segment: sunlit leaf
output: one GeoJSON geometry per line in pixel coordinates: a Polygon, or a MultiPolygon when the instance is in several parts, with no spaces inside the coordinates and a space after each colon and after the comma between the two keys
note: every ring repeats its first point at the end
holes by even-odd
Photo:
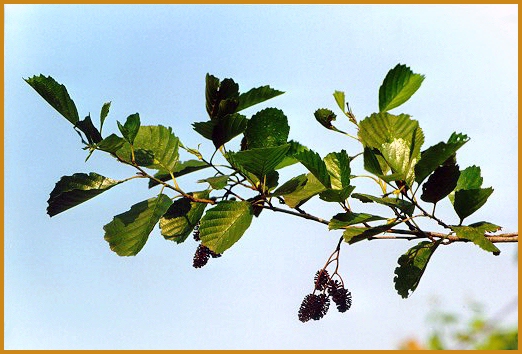
{"type": "Polygon", "coordinates": [[[501,229],[499,226],[489,223],[485,222],[481,222],[465,226],[451,226],[451,228],[456,234],[458,238],[469,240],[483,249],[496,255],[500,255],[500,250],[489,240],[483,235],[487,232],[495,232],[501,229]]]}
{"type": "Polygon", "coordinates": [[[296,190],[283,196],[285,202],[288,206],[292,208],[299,207],[311,198],[316,195],[324,191],[326,188],[311,172],[306,175],[307,178],[306,183],[301,187],[296,188],[296,190]]]}
{"type": "Polygon", "coordinates": [[[100,134],[102,133],[102,129],[106,118],[109,112],[111,104],[111,102],[107,102],[103,104],[100,114],[100,134]]]}
{"type": "Polygon", "coordinates": [[[364,203],[371,202],[375,202],[379,204],[385,205],[389,207],[396,208],[400,210],[406,214],[411,216],[415,208],[413,204],[405,200],[394,198],[387,197],[381,198],[366,194],[355,193],[350,196],[359,200],[364,203]]]}
{"type": "MultiPolygon", "coordinates": [[[[190,201],[190,199],[184,197],[175,201],[172,204],[160,219],[159,224],[161,230],[161,234],[167,239],[180,243],[184,242],[193,230],[199,220],[200,220],[207,205],[206,203],[199,203],[190,201]]],[[[193,192],[191,195],[197,198],[204,199],[209,197],[209,191],[193,192]]]]}
{"type": "Polygon", "coordinates": [[[276,167],[285,157],[290,147],[289,144],[272,147],[251,149],[229,154],[233,156],[235,163],[240,165],[247,171],[254,174],[261,180],[265,176],[274,171],[276,167]]]}
{"type": "Polygon", "coordinates": [[[132,206],[131,209],[114,217],[112,221],[104,226],[105,234],[104,238],[109,243],[111,250],[122,256],[134,256],[141,250],[147,241],[150,234],[161,217],[167,210],[172,203],[171,198],[161,193],[159,196],[143,201],[132,206]]]}
{"type": "Polygon", "coordinates": [[[221,254],[238,241],[251,224],[253,213],[250,203],[241,201],[223,201],[207,211],[201,220],[199,229],[200,233],[200,238],[203,244],[215,253],[221,254]]]}
{"type": "Polygon", "coordinates": [[[395,68],[391,69],[386,76],[379,90],[379,112],[385,112],[399,106],[408,100],[420,87],[424,79],[424,75],[416,74],[412,72],[410,68],[399,63],[395,68]]]}
{"type": "Polygon", "coordinates": [[[138,113],[133,114],[128,116],[126,121],[123,126],[118,120],[117,124],[120,131],[125,139],[131,144],[133,144],[136,136],[138,133],[140,126],[140,118],[138,113]]]}
{"type": "MultiPolygon", "coordinates": [[[[207,163],[199,160],[188,160],[186,161],[177,163],[173,171],[174,177],[178,177],[194,172],[210,167],[207,163]]],[[[167,181],[172,179],[171,175],[168,171],[160,170],[153,176],[162,181],[167,181]]],[[[149,180],[149,188],[151,188],[159,184],[159,183],[153,180],[149,180]]]]}
{"type": "Polygon", "coordinates": [[[227,184],[230,177],[229,175],[221,175],[223,176],[208,177],[210,178],[203,179],[198,181],[198,183],[205,183],[203,182],[209,183],[209,185],[213,188],[211,189],[219,190],[224,188],[227,184]]]}

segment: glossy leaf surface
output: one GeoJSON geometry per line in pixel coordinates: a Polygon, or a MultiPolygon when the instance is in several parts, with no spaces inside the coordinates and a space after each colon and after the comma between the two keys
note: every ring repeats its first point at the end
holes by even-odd
{"type": "Polygon", "coordinates": [[[245,136],[248,149],[257,148],[262,148],[278,146],[287,143],[290,128],[288,124],[288,120],[285,114],[280,109],[274,108],[266,108],[254,114],[248,122],[245,132],[245,136]]]}
{"type": "Polygon", "coordinates": [[[267,85],[259,87],[254,88],[244,93],[240,94],[238,99],[240,103],[236,109],[236,113],[242,110],[257,104],[278,96],[285,92],[274,89],[267,85]]]}

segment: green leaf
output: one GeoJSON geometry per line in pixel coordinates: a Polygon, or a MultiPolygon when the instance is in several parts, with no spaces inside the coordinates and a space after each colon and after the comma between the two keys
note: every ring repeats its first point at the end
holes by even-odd
{"type": "Polygon", "coordinates": [[[236,112],[238,112],[252,106],[270,99],[280,95],[285,92],[274,89],[267,85],[265,86],[257,87],[239,95],[239,104],[237,108],[236,107],[236,112]]]}
{"type": "Polygon", "coordinates": [[[420,184],[427,177],[438,167],[442,165],[455,154],[457,150],[467,142],[469,141],[468,135],[453,133],[447,143],[442,142],[430,147],[421,153],[421,158],[415,166],[415,181],[420,184]]]}
{"type": "Polygon", "coordinates": [[[326,167],[327,171],[330,176],[331,185],[332,189],[340,190],[350,185],[351,168],[350,167],[350,158],[345,150],[341,150],[341,152],[336,152],[330,153],[325,156],[324,160],[326,167]]]}
{"type": "MultiPolygon", "coordinates": [[[[184,242],[193,230],[198,221],[200,220],[207,205],[206,203],[191,202],[189,198],[182,198],[175,201],[172,204],[159,221],[161,233],[166,239],[174,241],[178,244],[184,242]]],[[[203,191],[199,192],[189,193],[197,198],[206,199],[209,197],[209,191],[203,191]]]]}
{"type": "Polygon", "coordinates": [[[400,296],[406,298],[413,293],[416,289],[431,257],[442,240],[436,242],[424,241],[411,248],[397,260],[399,265],[395,270],[395,275],[394,280],[395,284],[395,288],[400,296]]]}
{"type": "Polygon", "coordinates": [[[206,95],[206,109],[209,116],[212,117],[214,107],[218,102],[218,91],[220,83],[219,79],[207,73],[206,78],[205,97],[206,95]]]}
{"type": "Polygon", "coordinates": [[[336,120],[336,114],[332,111],[330,109],[326,109],[322,108],[324,109],[319,109],[314,112],[314,116],[317,121],[323,126],[328,129],[344,133],[336,128],[331,122],[336,120]]]}
{"type": "Polygon", "coordinates": [[[63,176],[56,184],[48,200],[48,205],[47,212],[51,217],[86,201],[123,182],[105,177],[92,172],[90,174],[80,173],[73,174],[72,176],[63,176]]]}
{"type": "MultiPolygon", "coordinates": [[[[160,125],[156,126],[140,126],[133,145],[136,157],[136,163],[142,166],[153,169],[173,172],[178,161],[179,156],[178,152],[179,144],[179,139],[172,133],[172,129],[160,125]]],[[[131,149],[129,144],[125,143],[123,147],[117,151],[117,155],[123,160],[131,163],[131,149]]]]}
{"type": "Polygon", "coordinates": [[[328,202],[336,202],[338,203],[343,202],[348,198],[355,188],[355,186],[347,185],[349,186],[344,187],[341,189],[327,189],[323,191],[319,194],[320,199],[321,199],[328,202]]]}
{"type": "Polygon", "coordinates": [[[251,224],[253,213],[250,203],[242,201],[223,201],[207,211],[201,220],[199,229],[200,233],[200,237],[202,244],[217,254],[221,254],[239,240],[251,224]]]}
{"type": "Polygon", "coordinates": [[[298,190],[302,189],[306,184],[308,180],[308,178],[306,174],[302,174],[300,175],[292,178],[279,187],[279,188],[272,193],[273,196],[282,196],[287,195],[293,193],[298,190]]]}
{"type": "Polygon", "coordinates": [[[398,138],[389,143],[384,143],[381,149],[382,155],[390,167],[394,175],[396,175],[393,180],[405,180],[407,184],[410,188],[414,180],[414,167],[419,158],[411,155],[410,144],[402,138],[398,138]]]}
{"type": "Polygon", "coordinates": [[[111,134],[97,144],[97,148],[100,150],[105,151],[111,153],[115,153],[124,145],[125,141],[125,140],[118,136],[114,134],[111,134]]]}
{"type": "Polygon", "coordinates": [[[375,113],[360,122],[358,135],[364,146],[376,149],[382,153],[387,148],[382,145],[389,144],[398,139],[404,140],[409,147],[411,160],[420,158],[420,150],[424,140],[424,135],[417,121],[410,118],[410,116],[403,114],[397,116],[387,113],[375,113]]]}
{"type": "Polygon", "coordinates": [[[215,147],[217,149],[240,134],[244,132],[247,126],[248,119],[244,116],[240,114],[232,114],[223,117],[215,124],[213,128],[211,137],[215,147]]]}
{"type": "Polygon", "coordinates": [[[285,114],[280,109],[274,108],[267,108],[258,112],[249,120],[244,134],[245,136],[248,149],[272,147],[282,145],[287,143],[290,128],[288,124],[288,120],[285,114]]]}
{"type": "Polygon", "coordinates": [[[57,82],[50,76],[46,77],[42,75],[34,76],[30,78],[24,79],[33,89],[64,117],[74,125],[79,121],[79,117],[77,109],[73,101],[70,97],[65,86],[57,82]]]}
{"type": "MultiPolygon", "coordinates": [[[[210,167],[207,163],[199,160],[188,160],[186,161],[177,163],[173,171],[174,177],[178,177],[197,171],[210,167]]],[[[153,176],[162,181],[167,181],[171,179],[171,174],[167,171],[160,170],[153,176]]],[[[149,188],[151,188],[159,184],[159,183],[153,180],[149,180],[149,188]]]]}
{"type": "Polygon", "coordinates": [[[333,95],[336,102],[339,107],[344,114],[345,110],[345,101],[346,103],[345,97],[345,93],[341,91],[338,91],[336,90],[333,95]]]}
{"type": "Polygon", "coordinates": [[[326,188],[331,188],[331,183],[330,177],[325,163],[318,153],[311,150],[305,150],[295,155],[295,158],[301,162],[326,188]]]}
{"type": "Polygon", "coordinates": [[[100,134],[101,134],[104,123],[107,116],[109,112],[111,104],[111,102],[107,102],[103,104],[100,114],[100,134]]]}
{"type": "Polygon", "coordinates": [[[132,145],[134,142],[135,138],[138,133],[140,126],[140,118],[138,112],[127,117],[127,119],[124,125],[121,125],[121,123],[117,121],[117,124],[120,131],[125,139],[132,145]]]}
{"type": "Polygon", "coordinates": [[[470,166],[462,171],[456,186],[455,191],[463,189],[467,190],[470,189],[477,189],[481,187],[483,182],[483,178],[481,176],[481,172],[480,167],[476,166],[470,166]]]}
{"type": "Polygon", "coordinates": [[[344,213],[336,214],[330,221],[328,225],[329,230],[342,229],[352,225],[367,222],[377,221],[382,220],[386,220],[386,218],[370,214],[362,213],[357,213],[350,212],[344,213]]]}
{"type": "Polygon", "coordinates": [[[109,243],[111,250],[122,256],[134,256],[141,250],[147,241],[150,234],[162,216],[167,210],[172,203],[171,198],[161,193],[159,196],[143,201],[132,206],[131,209],[114,217],[112,221],[104,226],[105,234],[104,238],[109,243]]]}
{"type": "Polygon", "coordinates": [[[193,129],[205,138],[209,140],[213,140],[212,136],[213,134],[214,127],[217,123],[216,121],[212,121],[208,120],[210,121],[200,122],[196,122],[192,123],[193,129]]]}
{"type": "Polygon", "coordinates": [[[426,202],[435,203],[441,200],[452,192],[456,186],[460,175],[460,173],[458,165],[450,164],[452,165],[439,166],[423,185],[421,199],[426,202]]]}
{"type": "Polygon", "coordinates": [[[493,191],[493,188],[489,187],[490,188],[468,189],[462,189],[455,192],[453,205],[455,210],[461,221],[472,214],[483,206],[493,191]]]}
{"type": "Polygon", "coordinates": [[[380,176],[384,175],[389,167],[383,159],[382,156],[377,156],[381,154],[377,149],[373,149],[365,146],[363,153],[364,165],[364,169],[369,172],[375,175],[380,176]],[[382,164],[379,161],[379,157],[381,158],[382,164]]]}
{"type": "Polygon", "coordinates": [[[265,176],[274,171],[276,167],[285,157],[291,145],[287,144],[279,146],[263,148],[256,148],[235,153],[230,153],[233,157],[235,163],[240,165],[247,171],[253,174],[261,180],[265,176]]]}
{"type": "Polygon", "coordinates": [[[357,227],[353,226],[347,227],[343,233],[343,240],[349,244],[353,244],[357,242],[365,240],[369,238],[383,233],[387,231],[397,225],[399,223],[392,223],[388,224],[372,227],[357,227]]]}
{"type": "Polygon", "coordinates": [[[213,188],[211,189],[218,190],[223,189],[227,184],[230,177],[229,175],[223,175],[221,176],[211,177],[204,179],[198,181],[198,183],[202,183],[207,182],[213,188]]]}
{"type": "Polygon", "coordinates": [[[395,68],[391,69],[386,76],[379,90],[379,112],[385,112],[399,106],[407,101],[420,87],[424,79],[424,75],[416,74],[408,67],[404,65],[398,64],[395,68]]]}
{"type": "Polygon", "coordinates": [[[295,141],[291,140],[288,143],[290,144],[290,148],[288,152],[287,151],[287,156],[276,166],[276,170],[292,165],[299,162],[294,156],[303,151],[308,150],[308,148],[301,144],[295,141]]]}
{"type": "Polygon", "coordinates": [[[95,144],[101,141],[102,139],[100,133],[96,127],[94,127],[94,126],[90,117],[91,116],[87,116],[84,120],[79,121],[75,124],[75,128],[77,128],[84,133],[87,140],[90,145],[95,144]]]}
{"type": "Polygon", "coordinates": [[[206,79],[206,88],[205,92],[206,96],[206,106],[207,112],[212,120],[218,119],[232,113],[236,112],[236,109],[239,103],[238,99],[239,93],[239,86],[231,79],[225,79],[221,81],[217,78],[211,75],[207,74],[206,79]]]}
{"type": "Polygon", "coordinates": [[[376,203],[388,206],[388,207],[397,208],[407,215],[411,216],[415,208],[413,204],[407,201],[400,199],[387,197],[381,198],[366,194],[355,193],[350,196],[359,200],[364,203],[371,202],[376,202],[376,203]]]}
{"type": "Polygon", "coordinates": [[[481,222],[466,226],[451,226],[451,228],[456,234],[458,238],[469,240],[483,249],[496,255],[500,255],[500,250],[489,240],[483,235],[487,232],[495,232],[501,229],[499,226],[489,223],[485,222],[481,222]]]}
{"type": "Polygon", "coordinates": [[[298,207],[302,205],[311,198],[316,195],[322,192],[326,189],[322,183],[311,173],[306,174],[307,179],[306,182],[302,187],[298,187],[295,191],[284,195],[283,196],[285,202],[289,207],[294,208],[298,207]]]}

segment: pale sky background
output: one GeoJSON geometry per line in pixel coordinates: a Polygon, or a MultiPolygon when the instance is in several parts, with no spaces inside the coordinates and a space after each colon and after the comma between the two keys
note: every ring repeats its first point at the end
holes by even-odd
{"type": "MultiPolygon", "coordinates": [[[[242,91],[268,84],[287,93],[245,112],[249,115],[264,107],[283,108],[291,125],[290,136],[322,154],[345,149],[352,155],[360,151],[358,144],[320,127],[312,116],[317,107],[337,111],[332,92],[343,89],[359,120],[378,109],[378,88],[389,69],[402,62],[427,78],[411,100],[393,112],[408,113],[420,122],[426,136],[424,148],[447,139],[453,131],[466,133],[472,138],[458,153],[459,166],[481,165],[484,187],[493,186],[495,191],[483,208],[465,221],[472,222],[486,220],[503,226],[505,232],[518,231],[518,86],[518,6],[446,5],[225,6],[43,5],[5,5],[5,301],[5,349],[392,349],[409,336],[424,339],[430,329],[425,320],[436,299],[444,310],[468,313],[470,300],[480,301],[491,317],[518,295],[516,244],[498,245],[503,252],[498,258],[470,243],[443,247],[435,253],[415,294],[404,300],[394,290],[393,273],[399,256],[415,244],[407,241],[372,241],[342,246],[340,271],[353,295],[352,309],[341,315],[333,306],[323,320],[300,323],[296,314],[303,297],[312,291],[313,276],[334,249],[341,232],[329,232],[324,225],[265,211],[235,246],[200,270],[191,266],[196,244],[191,238],[181,245],[166,241],[155,228],[143,250],[135,257],[122,258],[111,252],[103,236],[103,225],[135,203],[155,195],[142,181],[132,181],[55,217],[46,215],[47,197],[61,176],[94,171],[112,178],[125,178],[135,173],[99,152],[87,162],[76,132],[21,79],[43,72],[66,85],[83,119],[89,112],[96,122],[103,102],[113,101],[104,134],[116,131],[116,123],[139,111],[142,123],[170,125],[184,144],[212,153],[212,145],[191,129],[191,122],[207,120],[204,103],[204,74],[235,78],[242,91]]],[[[328,219],[340,210],[315,200],[305,205],[308,211],[328,219]]],[[[459,222],[447,201],[438,206],[441,218],[459,222]]],[[[207,175],[200,173],[179,180],[187,190],[204,188],[191,182],[207,175]]],[[[500,324],[517,324],[516,310],[500,324]]],[[[377,193],[373,186],[361,184],[356,191],[377,193]]],[[[297,166],[279,180],[305,171],[297,166]]],[[[352,129],[339,114],[338,127],[352,129]]]]}

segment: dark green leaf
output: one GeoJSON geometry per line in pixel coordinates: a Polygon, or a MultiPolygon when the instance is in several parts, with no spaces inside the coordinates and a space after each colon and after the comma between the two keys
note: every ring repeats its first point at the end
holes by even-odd
{"type": "Polygon", "coordinates": [[[372,227],[357,227],[353,226],[347,227],[343,233],[343,240],[349,244],[353,244],[357,242],[365,240],[369,238],[383,233],[387,231],[397,225],[399,223],[392,223],[388,224],[372,227]]]}
{"type": "Polygon", "coordinates": [[[287,151],[287,156],[277,165],[276,170],[292,165],[299,162],[294,156],[303,151],[308,150],[308,148],[301,144],[295,141],[291,140],[288,143],[290,144],[290,148],[288,152],[287,151]]]}
{"type": "Polygon", "coordinates": [[[209,117],[212,117],[214,106],[219,103],[217,102],[218,98],[218,92],[220,81],[219,79],[207,73],[206,78],[206,86],[205,90],[206,102],[206,109],[209,117]]]}
{"type": "Polygon", "coordinates": [[[103,104],[100,114],[100,134],[101,134],[104,123],[107,116],[108,115],[111,104],[111,102],[107,102],[103,104]]]}
{"type": "Polygon", "coordinates": [[[327,189],[323,191],[319,194],[320,199],[321,199],[328,202],[336,202],[338,203],[343,202],[348,198],[355,188],[355,186],[347,185],[349,186],[344,187],[341,189],[327,189]]]}
{"type": "MultiPolygon", "coordinates": [[[[141,126],[138,131],[133,144],[135,152],[136,163],[142,166],[153,169],[173,172],[178,161],[179,156],[178,152],[179,144],[179,139],[172,133],[172,129],[160,125],[156,126],[141,126]]],[[[125,143],[123,147],[117,151],[117,155],[123,160],[131,163],[131,149],[129,144],[125,143]]]]}
{"type": "Polygon", "coordinates": [[[242,151],[235,153],[230,153],[233,157],[235,163],[240,165],[247,171],[255,175],[261,180],[267,175],[275,170],[276,166],[284,159],[291,145],[287,144],[279,146],[263,148],[258,148],[242,151]]]}
{"type": "Polygon", "coordinates": [[[430,147],[421,153],[421,158],[415,166],[415,180],[419,184],[437,168],[454,155],[458,149],[466,143],[469,139],[466,135],[462,134],[453,133],[447,143],[442,142],[430,147]]]}
{"type": "Polygon", "coordinates": [[[379,111],[382,112],[388,111],[404,103],[417,91],[424,79],[423,75],[413,73],[410,68],[404,65],[398,64],[397,66],[388,72],[379,90],[379,111]]]}
{"type": "Polygon", "coordinates": [[[404,213],[410,216],[412,215],[415,208],[413,204],[407,201],[401,199],[385,197],[386,198],[381,198],[366,194],[355,193],[350,196],[357,199],[364,203],[371,202],[375,202],[379,204],[385,205],[389,207],[396,208],[400,210],[404,213]]]}
{"type": "Polygon", "coordinates": [[[380,175],[384,175],[385,172],[380,164],[376,154],[378,153],[380,154],[377,149],[373,149],[365,146],[363,154],[364,162],[364,169],[372,174],[380,176],[380,175]]]}
{"type": "Polygon", "coordinates": [[[496,255],[500,255],[500,250],[489,240],[483,235],[487,232],[497,232],[500,228],[499,226],[489,223],[484,222],[480,222],[467,226],[451,226],[451,228],[456,234],[458,238],[469,240],[483,249],[496,255]]]}
{"type": "Polygon", "coordinates": [[[282,196],[293,193],[298,190],[303,188],[307,182],[308,180],[307,175],[305,174],[301,174],[301,175],[294,177],[282,185],[276,190],[271,194],[274,196],[282,196]]]}
{"type": "MultiPolygon", "coordinates": [[[[200,203],[192,202],[187,198],[182,198],[175,201],[161,218],[159,222],[161,233],[166,239],[177,242],[178,244],[184,242],[193,230],[198,221],[200,220],[207,205],[206,203],[200,203]]],[[[209,191],[203,191],[191,193],[195,198],[205,199],[209,197],[209,191]]]]}
{"type": "Polygon", "coordinates": [[[172,203],[171,198],[161,193],[159,196],[143,201],[132,206],[131,209],[114,217],[112,221],[104,226],[105,234],[104,238],[109,243],[111,250],[122,256],[134,256],[141,250],[147,241],[149,235],[162,216],[167,210],[172,203]]]}
{"type": "MultiPolygon", "coordinates": [[[[174,177],[178,177],[203,169],[210,167],[207,163],[199,160],[188,160],[186,161],[177,163],[173,171],[174,177]]],[[[171,175],[168,171],[164,171],[160,170],[153,176],[162,181],[167,181],[171,179],[171,175]]],[[[159,184],[153,180],[149,180],[149,189],[159,184]]]]}
{"type": "Polygon", "coordinates": [[[124,144],[125,140],[118,136],[114,134],[111,134],[97,144],[97,148],[100,150],[112,153],[116,153],[124,144]]]}
{"type": "Polygon", "coordinates": [[[90,117],[91,116],[87,116],[84,120],[78,121],[75,125],[76,129],[77,128],[84,133],[87,140],[90,145],[95,144],[101,141],[102,139],[100,133],[96,127],[94,127],[94,126],[90,117]]]}
{"type": "Polygon", "coordinates": [[[124,125],[123,124],[122,126],[120,122],[117,122],[118,126],[119,129],[125,139],[132,145],[134,142],[135,138],[138,133],[140,126],[140,118],[138,112],[127,117],[127,119],[124,125]]]}
{"type": "Polygon", "coordinates": [[[66,210],[84,202],[92,198],[121,183],[121,181],[117,181],[100,175],[95,173],[86,174],[84,173],[77,173],[70,176],[64,176],[56,184],[49,198],[47,212],[51,217],[66,210]]]}
{"type": "Polygon", "coordinates": [[[244,116],[240,114],[231,114],[221,118],[215,125],[212,132],[212,140],[216,149],[220,147],[240,134],[244,132],[247,126],[248,119],[244,116]]]}
{"type": "Polygon", "coordinates": [[[285,92],[274,89],[267,85],[256,88],[253,88],[246,92],[239,95],[239,104],[237,108],[236,107],[236,112],[238,112],[249,107],[280,95],[285,92]]]}
{"type": "Polygon", "coordinates": [[[301,162],[326,188],[331,188],[331,183],[330,176],[328,173],[326,165],[320,155],[315,152],[311,150],[305,150],[295,155],[295,158],[301,162]]]}
{"type": "Polygon", "coordinates": [[[348,213],[341,213],[334,216],[330,221],[328,225],[329,230],[340,229],[345,228],[348,226],[366,222],[370,222],[374,221],[385,220],[385,218],[379,216],[363,213],[356,213],[350,212],[348,213]]]}
{"type": "Polygon", "coordinates": [[[248,124],[244,134],[246,139],[247,149],[279,146],[287,143],[290,128],[288,124],[288,120],[285,114],[280,109],[274,108],[266,108],[256,113],[248,122],[248,124]]]}
{"type": "Polygon", "coordinates": [[[490,186],[489,188],[469,189],[462,189],[455,192],[453,205],[455,210],[461,221],[472,214],[485,204],[485,203],[494,190],[490,186]]]}
{"type": "Polygon", "coordinates": [[[213,130],[214,132],[214,127],[217,123],[217,121],[207,121],[203,122],[198,122],[192,123],[193,129],[205,138],[209,140],[212,140],[213,130]]]}
{"type": "Polygon", "coordinates": [[[395,270],[395,275],[394,280],[395,284],[395,288],[401,297],[406,298],[413,293],[416,289],[431,257],[437,248],[441,241],[440,240],[436,242],[424,241],[411,248],[397,260],[399,265],[395,270]]]}
{"type": "Polygon", "coordinates": [[[229,248],[240,239],[251,223],[253,215],[251,203],[242,201],[223,201],[207,211],[201,220],[199,229],[200,233],[200,237],[202,244],[217,254],[221,254],[229,248]]]}
{"type": "Polygon", "coordinates": [[[483,178],[481,176],[481,172],[480,167],[476,166],[470,166],[462,171],[456,186],[455,190],[468,189],[477,189],[481,187],[483,182],[483,178]]]}
{"type": "Polygon", "coordinates": [[[451,165],[439,166],[423,185],[421,199],[426,202],[435,203],[441,200],[452,192],[456,186],[460,175],[459,166],[453,164],[451,165]]]}
{"type": "Polygon", "coordinates": [[[65,86],[57,82],[50,76],[46,77],[42,75],[38,75],[24,80],[43,98],[64,117],[74,125],[79,121],[79,117],[77,109],[73,101],[70,97],[65,86]]]}
{"type": "Polygon", "coordinates": [[[328,129],[340,132],[343,132],[339,130],[334,126],[333,127],[332,121],[336,121],[336,114],[332,111],[330,109],[326,109],[322,108],[324,109],[319,109],[314,112],[314,116],[317,121],[323,126],[328,129]]]}
{"type": "Polygon", "coordinates": [[[326,189],[322,183],[311,173],[306,174],[307,179],[305,185],[301,187],[296,188],[296,190],[283,196],[285,202],[289,207],[294,208],[299,207],[311,198],[316,195],[320,193],[326,189]]]}
{"type": "Polygon", "coordinates": [[[219,190],[224,188],[227,184],[230,177],[229,175],[223,175],[221,176],[211,177],[197,181],[200,183],[207,182],[213,188],[211,189],[219,190]]]}

